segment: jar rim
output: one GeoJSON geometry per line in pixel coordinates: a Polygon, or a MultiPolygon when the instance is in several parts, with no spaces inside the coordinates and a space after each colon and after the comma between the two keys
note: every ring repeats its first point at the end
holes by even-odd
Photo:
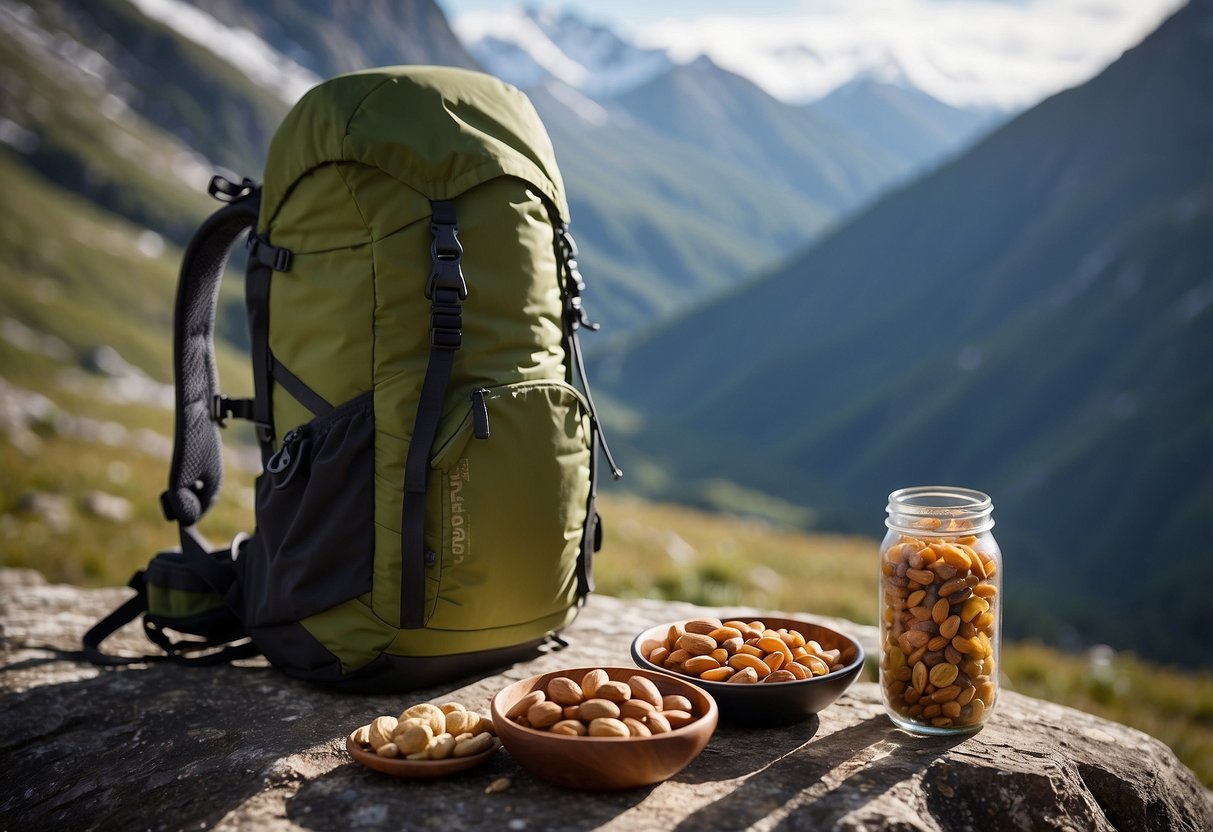
{"type": "Polygon", "coordinates": [[[949,519],[961,519],[975,522],[968,529],[973,532],[983,531],[992,527],[994,522],[991,516],[993,507],[992,500],[988,494],[974,489],[960,487],[935,485],[903,488],[891,492],[886,510],[889,516],[885,524],[892,528],[912,527],[918,533],[929,531],[913,521],[926,518],[949,519]]]}
{"type": "Polygon", "coordinates": [[[985,493],[974,489],[951,486],[932,485],[908,487],[893,491],[889,496],[889,506],[891,510],[895,506],[911,513],[933,515],[957,510],[970,511],[992,510],[992,499],[985,493]]]}

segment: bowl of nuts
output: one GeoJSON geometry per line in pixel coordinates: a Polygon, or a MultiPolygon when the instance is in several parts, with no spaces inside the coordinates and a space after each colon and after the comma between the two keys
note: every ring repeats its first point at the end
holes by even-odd
{"type": "Polygon", "coordinates": [[[403,778],[426,778],[443,776],[477,766],[487,761],[501,746],[495,735],[493,723],[489,718],[455,701],[439,705],[424,703],[409,706],[398,717],[382,715],[355,730],[347,737],[346,746],[348,752],[355,761],[375,771],[403,778]]]}
{"type": "Polygon", "coordinates": [[[634,661],[640,668],[688,679],[711,694],[718,704],[723,721],[753,725],[786,724],[808,718],[832,704],[858,678],[864,663],[864,650],[857,640],[839,631],[806,621],[769,617],[759,621],[741,616],[723,619],[705,617],[652,626],[636,636],[630,649],[634,661]]]}
{"type": "Polygon", "coordinates": [[[660,672],[616,667],[598,668],[584,667],[553,671],[516,682],[501,690],[492,701],[491,710],[496,733],[515,762],[533,775],[564,787],[599,791],[635,788],[664,781],[685,768],[705,747],[717,726],[718,709],[711,696],[689,681],[660,672]]]}

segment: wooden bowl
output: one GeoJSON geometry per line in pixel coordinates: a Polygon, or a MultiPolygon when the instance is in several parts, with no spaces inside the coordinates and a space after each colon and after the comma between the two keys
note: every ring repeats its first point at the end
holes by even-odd
{"type": "MultiPolygon", "coordinates": [[[[827,627],[801,620],[763,616],[763,622],[771,629],[796,629],[807,639],[819,642],[824,649],[840,649],[842,668],[829,674],[796,681],[750,684],[705,681],[691,675],[667,669],[649,662],[640,652],[640,645],[648,639],[663,640],[671,624],[684,625],[685,621],[671,622],[648,628],[636,636],[631,645],[631,656],[638,667],[691,682],[707,691],[718,702],[721,720],[731,723],[759,726],[783,725],[803,720],[825,709],[847,690],[862,671],[865,655],[861,644],[850,636],[827,627]]],[[[738,619],[752,620],[753,615],[740,615],[738,619]]]]}
{"type": "Polygon", "coordinates": [[[664,781],[685,768],[706,746],[718,723],[718,708],[712,697],[689,681],[658,672],[626,667],[603,667],[611,680],[624,682],[637,674],[652,681],[662,695],[680,694],[691,701],[696,721],[670,732],[649,737],[582,737],[557,734],[522,726],[504,716],[517,701],[532,691],[545,688],[552,679],[563,675],[578,681],[594,667],[584,667],[553,671],[514,683],[501,690],[492,701],[491,712],[496,733],[509,753],[521,767],[535,776],[567,788],[601,791],[636,788],[664,781]]]}
{"type": "Polygon", "coordinates": [[[441,777],[478,766],[488,761],[502,745],[495,738],[490,749],[480,753],[463,757],[451,757],[440,760],[409,760],[402,758],[391,758],[381,757],[373,752],[359,746],[351,736],[347,737],[346,746],[347,751],[356,762],[375,771],[400,778],[413,779],[441,777]]]}

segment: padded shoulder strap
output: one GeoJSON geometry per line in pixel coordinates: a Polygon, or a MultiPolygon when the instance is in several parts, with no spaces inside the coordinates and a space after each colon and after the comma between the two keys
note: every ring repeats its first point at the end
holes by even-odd
{"type": "Polygon", "coordinates": [[[246,180],[245,186],[202,224],[187,248],[180,273],[174,315],[174,365],[176,397],[176,418],[173,453],[167,491],[161,496],[165,516],[186,526],[194,524],[207,511],[220,489],[223,474],[219,426],[211,411],[218,394],[218,377],[215,363],[213,337],[220,282],[229,256],[238,238],[257,223],[261,191],[246,180]]]}

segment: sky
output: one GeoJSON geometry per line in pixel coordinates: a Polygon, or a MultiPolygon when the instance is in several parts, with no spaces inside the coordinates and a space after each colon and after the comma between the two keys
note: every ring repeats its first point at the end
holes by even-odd
{"type": "Polygon", "coordinates": [[[1051,93],[1088,80],[1147,35],[1184,0],[769,0],[745,3],[734,0],[620,0],[511,3],[500,0],[437,0],[450,18],[524,5],[573,10],[589,21],[607,24],[643,46],[662,47],[682,63],[704,53],[721,66],[753,80],[775,96],[790,102],[813,101],[852,77],[858,68],[873,68],[885,80],[907,79],[910,84],[954,105],[1014,110],[1031,105],[1051,93]]]}

